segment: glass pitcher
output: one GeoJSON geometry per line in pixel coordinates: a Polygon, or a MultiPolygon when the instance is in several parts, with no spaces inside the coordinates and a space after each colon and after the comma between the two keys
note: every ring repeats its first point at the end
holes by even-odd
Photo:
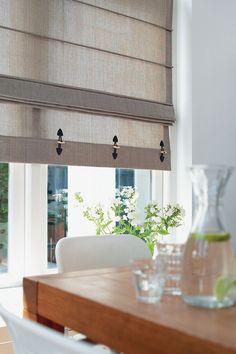
{"type": "Polygon", "coordinates": [[[217,166],[196,166],[190,168],[193,185],[194,197],[194,212],[195,216],[192,228],[185,249],[183,258],[182,291],[183,300],[190,305],[211,308],[222,308],[232,306],[235,302],[235,297],[234,286],[236,275],[236,264],[231,241],[231,236],[226,230],[222,221],[222,200],[226,184],[233,170],[231,167],[217,166]]]}

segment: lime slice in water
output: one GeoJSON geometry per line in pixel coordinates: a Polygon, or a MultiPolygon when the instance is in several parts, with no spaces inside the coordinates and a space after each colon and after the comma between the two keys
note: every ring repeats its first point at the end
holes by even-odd
{"type": "Polygon", "coordinates": [[[217,242],[228,241],[230,238],[230,234],[228,233],[202,233],[204,234],[198,233],[191,233],[191,235],[190,237],[195,240],[202,240],[210,242],[217,242]]]}
{"type": "Polygon", "coordinates": [[[221,276],[217,278],[214,288],[214,294],[218,301],[222,301],[236,285],[236,281],[231,278],[228,276],[221,276]]]}

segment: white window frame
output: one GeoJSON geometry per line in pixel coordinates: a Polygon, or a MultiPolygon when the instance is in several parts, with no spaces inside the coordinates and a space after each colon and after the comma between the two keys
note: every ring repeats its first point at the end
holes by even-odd
{"type": "Polygon", "coordinates": [[[25,167],[25,274],[28,275],[43,274],[46,272],[47,260],[47,165],[33,164],[26,164],[25,167]]]}
{"type": "MultiPolygon", "coordinates": [[[[9,212],[8,221],[9,225],[8,250],[8,273],[0,275],[1,287],[16,286],[21,284],[23,276],[26,276],[49,273],[55,273],[57,269],[48,269],[47,252],[47,217],[48,207],[47,196],[48,174],[48,165],[36,164],[17,164],[9,163],[9,212]]],[[[163,172],[159,171],[152,171],[151,176],[151,199],[156,200],[161,206],[163,201],[163,172]]]]}
{"type": "Polygon", "coordinates": [[[25,243],[25,231],[24,226],[25,210],[24,206],[25,186],[24,182],[25,180],[25,172],[23,164],[9,164],[8,201],[8,272],[4,274],[1,274],[0,281],[1,287],[20,285],[22,277],[24,273],[24,267],[25,251],[24,247],[25,243]]]}

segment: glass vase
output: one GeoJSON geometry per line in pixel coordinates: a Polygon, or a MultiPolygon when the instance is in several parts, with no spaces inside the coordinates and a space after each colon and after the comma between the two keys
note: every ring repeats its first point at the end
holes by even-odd
{"type": "Polygon", "coordinates": [[[192,228],[188,240],[186,244],[183,258],[182,281],[182,292],[183,300],[188,304],[195,306],[210,308],[222,308],[232,306],[235,302],[235,296],[232,285],[236,275],[236,267],[235,258],[231,242],[231,236],[225,227],[222,218],[222,200],[226,184],[234,168],[219,166],[194,166],[190,168],[193,185],[194,197],[194,212],[195,216],[192,228]]]}

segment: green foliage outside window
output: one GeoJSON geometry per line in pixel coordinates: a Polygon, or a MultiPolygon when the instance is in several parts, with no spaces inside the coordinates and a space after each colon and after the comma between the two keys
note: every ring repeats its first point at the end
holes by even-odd
{"type": "MultiPolygon", "coordinates": [[[[144,221],[140,223],[137,207],[138,194],[133,187],[128,186],[116,191],[116,198],[111,203],[109,208],[105,208],[100,203],[94,206],[84,206],[83,211],[83,216],[88,220],[94,223],[96,227],[96,235],[111,234],[131,234],[144,240],[152,253],[153,255],[158,236],[163,236],[168,235],[171,229],[182,225],[184,214],[183,208],[178,205],[171,205],[169,204],[163,208],[158,206],[157,202],[153,201],[147,204],[144,208],[145,214],[144,221]]],[[[84,200],[80,193],[76,193],[75,198],[79,204],[84,204],[84,200]]]]}

